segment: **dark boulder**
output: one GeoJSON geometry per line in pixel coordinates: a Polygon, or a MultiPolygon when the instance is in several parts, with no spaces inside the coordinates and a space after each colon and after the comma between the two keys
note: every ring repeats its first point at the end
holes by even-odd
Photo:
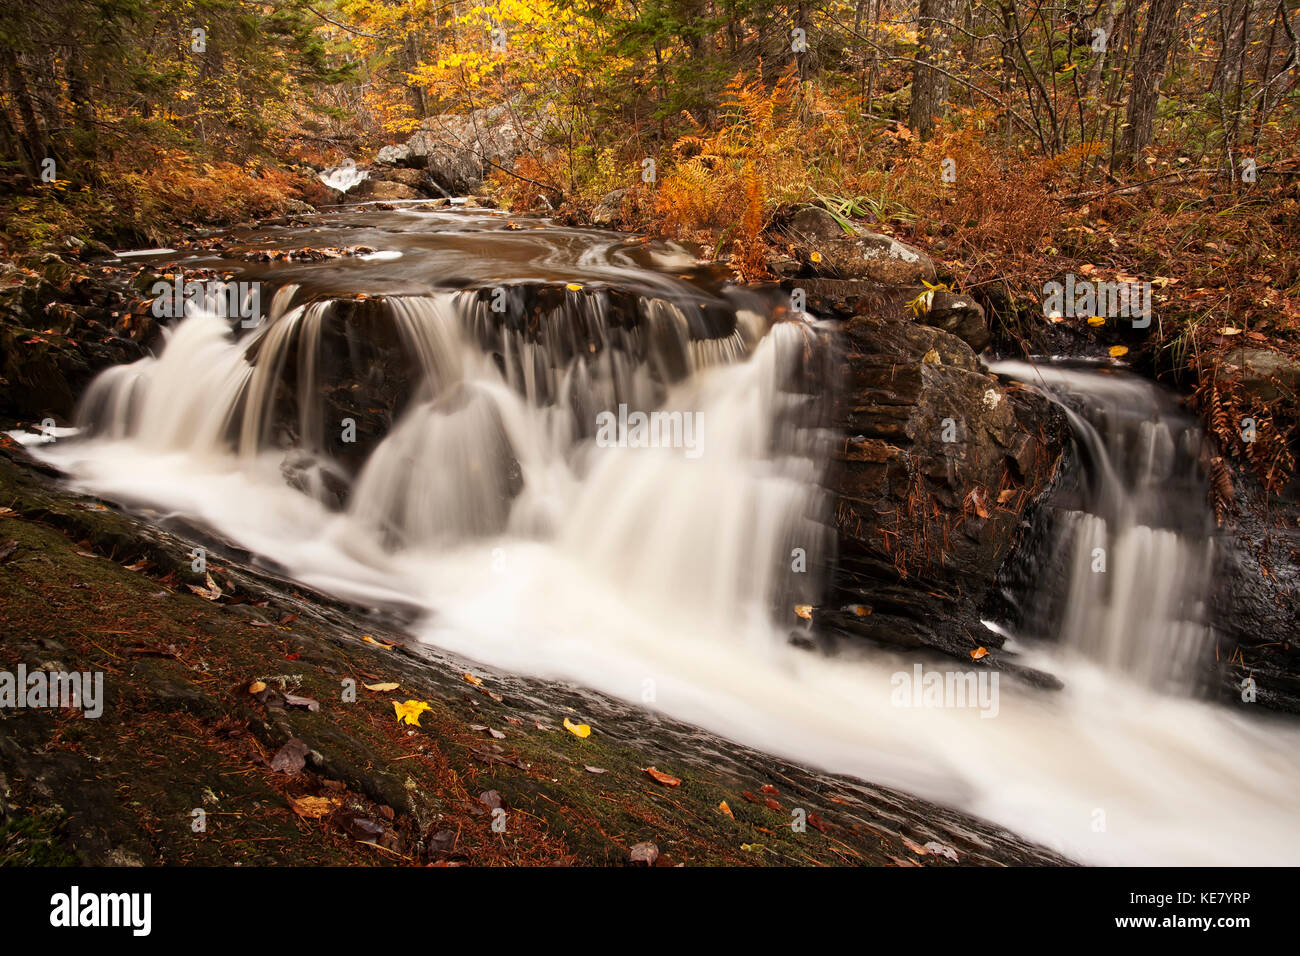
{"type": "Polygon", "coordinates": [[[832,459],[827,481],[836,498],[834,516],[838,539],[838,559],[818,622],[836,632],[905,647],[929,647],[968,661],[978,646],[999,647],[1002,639],[979,624],[979,609],[1013,543],[1025,507],[1047,486],[1063,447],[1065,421],[1049,402],[1023,390],[1005,388],[983,368],[968,344],[943,330],[904,320],[856,318],[844,324],[846,384],[832,416],[835,428],[844,436],[832,459]]]}

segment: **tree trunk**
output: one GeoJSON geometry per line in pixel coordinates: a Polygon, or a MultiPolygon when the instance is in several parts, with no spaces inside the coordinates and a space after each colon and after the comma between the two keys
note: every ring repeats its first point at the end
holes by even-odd
{"type": "Polygon", "coordinates": [[[916,58],[918,62],[914,67],[909,119],[909,126],[923,139],[929,138],[933,131],[936,119],[944,116],[947,110],[949,79],[947,73],[934,69],[931,65],[947,70],[951,48],[951,21],[957,0],[920,0],[918,31],[919,49],[916,58]]]}
{"type": "Polygon", "coordinates": [[[1169,51],[1175,34],[1178,13],[1182,0],[1151,0],[1136,63],[1127,112],[1127,125],[1124,131],[1119,152],[1120,165],[1131,166],[1150,142],[1169,51]]]}

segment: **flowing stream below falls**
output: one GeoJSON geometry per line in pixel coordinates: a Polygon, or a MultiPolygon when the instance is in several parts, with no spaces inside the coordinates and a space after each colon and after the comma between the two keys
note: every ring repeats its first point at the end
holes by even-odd
{"type": "Polygon", "coordinates": [[[787,388],[828,328],[781,312],[763,293],[730,287],[681,249],[603,232],[563,229],[486,211],[413,204],[386,210],[355,209],[243,232],[213,251],[141,257],[195,274],[213,268],[261,286],[267,321],[248,329],[192,301],[156,356],[102,373],[81,401],[78,435],[34,448],[85,492],[194,523],[309,586],[367,607],[400,609],[418,640],[496,668],[575,683],[667,713],[759,750],[895,788],[986,818],[1076,860],[1099,863],[1292,864],[1300,863],[1300,726],[1283,718],[1243,714],[1197,697],[1198,664],[1213,647],[1213,626],[1202,601],[1212,573],[1214,537],[1197,460],[1196,426],[1153,386],[1115,370],[1001,362],[993,371],[1043,389],[1063,402],[1075,430],[1079,464],[1012,566],[1001,627],[1024,662],[1060,677],[1065,689],[1045,692],[1004,679],[990,708],[897,706],[894,678],[914,661],[870,645],[827,654],[790,642],[788,608],[818,598],[818,569],[833,561],[823,474],[829,441],[820,401],[787,388]],[[275,258],[273,249],[366,248],[322,261],[275,258]],[[639,412],[661,412],[647,433],[623,428],[639,412]],[[810,572],[790,574],[793,548],[808,552],[810,572]]]}

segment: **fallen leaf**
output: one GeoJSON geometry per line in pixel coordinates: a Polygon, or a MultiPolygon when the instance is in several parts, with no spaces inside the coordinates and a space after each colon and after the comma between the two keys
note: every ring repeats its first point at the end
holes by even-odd
{"type": "Polygon", "coordinates": [[[583,768],[587,771],[594,774],[603,774],[609,771],[605,770],[607,769],[591,766],[592,765],[587,765],[583,768]]]}
{"type": "Polygon", "coordinates": [[[979,660],[986,656],[989,652],[982,646],[970,651],[970,657],[974,660],[979,660]]]}
{"type": "Polygon", "coordinates": [[[659,770],[652,766],[644,769],[647,774],[657,782],[665,786],[676,787],[681,784],[681,780],[659,770]]]}
{"type": "Polygon", "coordinates": [[[576,724],[567,717],[563,719],[563,727],[580,738],[587,738],[591,732],[590,726],[586,724],[576,724]]]}
{"type": "Polygon", "coordinates": [[[1118,358],[1127,354],[1129,350],[1126,346],[1120,345],[1114,345],[1109,348],[1108,353],[1113,358],[1118,358]]]}
{"type": "Polygon", "coordinates": [[[571,291],[581,291],[584,287],[580,284],[576,283],[568,283],[565,288],[571,291]]]}
{"type": "Polygon", "coordinates": [[[399,723],[405,723],[409,725],[420,726],[419,721],[420,714],[432,708],[428,703],[416,700],[408,700],[403,703],[393,702],[397,717],[399,723]]]}
{"type": "Polygon", "coordinates": [[[294,812],[305,819],[318,819],[329,814],[340,804],[336,798],[328,797],[305,796],[291,800],[291,805],[294,812]]]}
{"type": "Polygon", "coordinates": [[[396,690],[400,685],[396,682],[383,682],[374,684],[362,684],[365,689],[377,692],[382,692],[396,690]]]}
{"type": "Polygon", "coordinates": [[[495,739],[505,739],[506,735],[503,731],[498,730],[489,728],[489,734],[495,739]]]}
{"type": "Polygon", "coordinates": [[[645,842],[634,845],[631,849],[629,856],[630,862],[634,864],[642,864],[648,866],[654,865],[660,854],[658,847],[652,842],[645,842]]]}
{"type": "Polygon", "coordinates": [[[466,673],[462,675],[464,680],[472,685],[478,686],[482,684],[482,680],[471,673],[466,673]]]}
{"type": "Polygon", "coordinates": [[[958,853],[954,848],[936,841],[929,841],[924,846],[925,850],[935,855],[944,857],[955,863],[959,861],[958,853]]]}
{"type": "Polygon", "coordinates": [[[288,706],[304,708],[310,712],[315,712],[319,711],[320,705],[318,701],[309,697],[290,694],[284,694],[284,701],[288,706]]]}
{"type": "Polygon", "coordinates": [[[1094,327],[1099,327],[1105,324],[1105,316],[1090,316],[1087,320],[1087,325],[1094,327]]]}
{"type": "Polygon", "coordinates": [[[253,694],[257,694],[261,693],[267,689],[267,684],[261,680],[255,681],[248,686],[248,693],[253,694]]]}
{"type": "Polygon", "coordinates": [[[742,843],[740,848],[744,851],[749,852],[760,852],[766,847],[761,844],[756,844],[742,843]]]}
{"type": "Polygon", "coordinates": [[[796,616],[804,620],[812,621],[813,611],[813,605],[794,605],[794,612],[796,616]]]}
{"type": "Polygon", "coordinates": [[[303,769],[310,749],[305,742],[297,738],[291,738],[274,756],[271,761],[270,766],[273,771],[294,775],[303,769]]]}
{"type": "Polygon", "coordinates": [[[760,792],[771,795],[775,795],[779,792],[775,786],[770,784],[765,784],[760,787],[760,792]]]}
{"type": "Polygon", "coordinates": [[[222,592],[213,579],[210,573],[205,574],[207,587],[205,588],[194,585],[187,585],[192,592],[210,601],[216,601],[222,596],[222,592]]]}
{"type": "Polygon", "coordinates": [[[720,804],[718,808],[720,811],[730,818],[734,820],[734,815],[727,802],[724,799],[720,804]]]}
{"type": "Polygon", "coordinates": [[[921,360],[921,364],[941,364],[940,356],[937,350],[931,347],[923,356],[921,360]]]}

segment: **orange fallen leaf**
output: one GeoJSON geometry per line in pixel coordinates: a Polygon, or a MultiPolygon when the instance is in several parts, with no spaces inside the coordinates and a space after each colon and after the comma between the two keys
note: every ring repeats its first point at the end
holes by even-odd
{"type": "Polygon", "coordinates": [[[983,658],[989,653],[986,648],[981,646],[971,651],[970,650],[970,655],[973,660],[978,660],[983,658]]]}
{"type": "Polygon", "coordinates": [[[329,814],[339,805],[336,798],[311,796],[305,796],[291,800],[292,808],[296,814],[305,819],[318,819],[329,814]]]}
{"type": "Polygon", "coordinates": [[[724,799],[720,804],[718,809],[728,817],[734,820],[734,815],[730,808],[724,799]]]}
{"type": "Polygon", "coordinates": [[[477,686],[482,684],[482,680],[471,673],[463,673],[463,679],[470,684],[477,686]]]}
{"type": "Polygon", "coordinates": [[[659,770],[652,766],[644,769],[646,773],[657,782],[663,785],[671,787],[676,787],[680,785],[681,780],[659,770]]]}

